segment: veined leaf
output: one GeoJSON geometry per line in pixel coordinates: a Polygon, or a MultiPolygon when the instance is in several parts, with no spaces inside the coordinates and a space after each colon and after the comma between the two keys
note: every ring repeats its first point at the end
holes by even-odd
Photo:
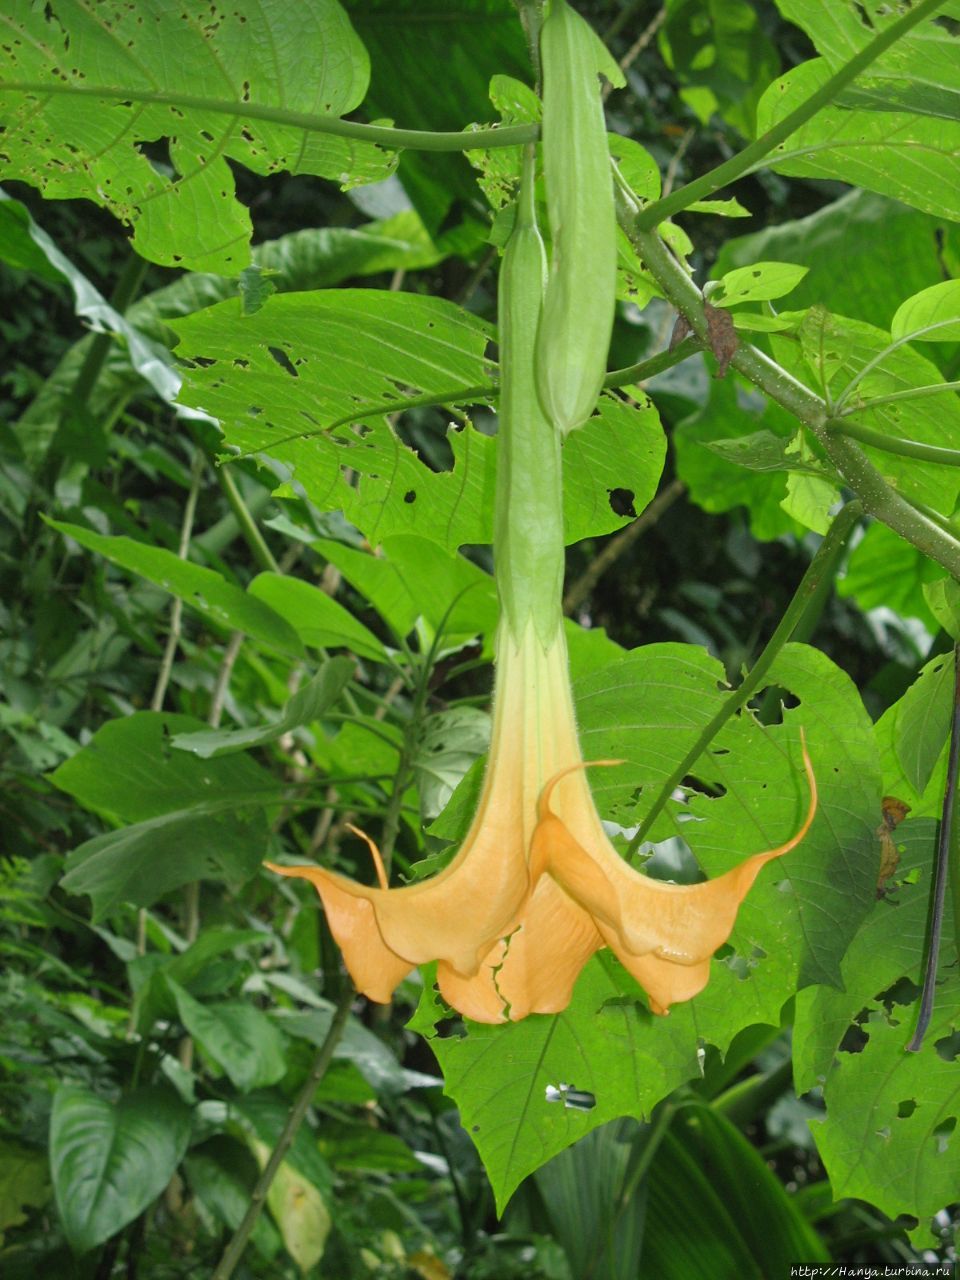
{"type": "Polygon", "coordinates": [[[0,18],[0,119],[5,127],[0,175],[33,184],[49,198],[89,198],[134,227],[134,248],[144,257],[167,265],[234,274],[248,264],[251,226],[248,210],[236,200],[228,157],[261,174],[285,170],[331,178],[346,186],[375,181],[388,175],[392,161],[380,148],[319,132],[310,117],[344,115],[360,105],[370,77],[367,55],[337,0],[315,0],[294,10],[282,0],[238,0],[221,9],[194,1],[140,0],[133,6],[112,0],[91,5],[83,0],[56,0],[40,10],[28,0],[12,0],[0,18]],[[162,146],[162,161],[154,165],[143,144],[162,146]]]}
{"type": "Polygon", "coordinates": [[[204,728],[202,721],[174,713],[140,712],[103,723],[89,742],[51,775],[51,782],[87,808],[115,822],[140,822],[207,801],[218,801],[226,807],[262,803],[278,793],[277,780],[246,756],[223,761],[202,761],[171,749],[171,735],[190,735],[204,728]]]}
{"type": "MultiPolygon", "coordinates": [[[[955,31],[935,20],[940,15],[934,13],[923,23],[909,31],[872,63],[838,99],[841,106],[866,107],[879,112],[910,112],[953,120],[960,119],[960,41],[955,31]]],[[[781,13],[807,33],[834,73],[877,34],[896,20],[900,13],[882,0],[832,0],[828,6],[817,0],[776,0],[781,13]]]]}
{"type": "Polygon", "coordinates": [[[359,656],[382,662],[387,660],[386,650],[376,636],[352,616],[350,612],[319,587],[299,579],[273,572],[264,572],[256,577],[250,585],[250,596],[268,606],[277,616],[286,620],[305,646],[316,648],[347,646],[359,656]]]}
{"type": "Polygon", "coordinates": [[[898,309],[891,324],[891,338],[898,339],[911,333],[911,341],[945,341],[954,342],[960,339],[960,280],[951,280],[929,287],[907,299],[898,309]]]}
{"type": "MultiPolygon", "coordinates": [[[[856,110],[828,105],[772,152],[768,162],[778,171],[794,176],[836,179],[899,199],[923,211],[960,220],[960,190],[956,182],[956,157],[960,148],[960,123],[905,113],[856,110]]],[[[820,58],[802,64],[770,86],[759,103],[757,122],[758,132],[764,132],[813,94],[830,76],[830,67],[820,58]]]]}
{"type": "Polygon", "coordinates": [[[50,526],[87,548],[100,554],[120,567],[143,577],[179,598],[219,627],[241,630],[269,647],[286,653],[301,654],[302,648],[298,636],[290,624],[262,602],[227,581],[217,572],[178,557],[174,552],[123,536],[104,536],[84,527],[48,519],[50,526]]]}
{"type": "MultiPolygon", "coordinates": [[[[944,382],[938,368],[908,344],[890,351],[888,335],[862,322],[830,314],[821,306],[811,308],[799,330],[800,345],[774,335],[770,339],[775,358],[806,384],[837,398],[855,375],[880,356],[878,365],[857,384],[847,406],[858,422],[882,434],[960,449],[960,399],[952,392],[860,409],[856,408],[870,399],[944,382]]],[[[864,444],[874,464],[907,498],[915,498],[950,516],[960,493],[960,470],[904,457],[864,444]]]]}
{"type": "Polygon", "coordinates": [[[268,829],[263,810],[245,814],[235,812],[238,801],[222,801],[214,806],[196,805],[188,809],[165,814],[101,835],[76,847],[66,858],[66,873],[60,883],[66,892],[91,896],[94,922],[100,922],[123,903],[148,907],[169,891],[198,880],[218,878],[237,888],[256,873],[267,851],[268,829]]]}
{"type": "Polygon", "coordinates": [[[718,279],[734,268],[748,266],[752,261],[772,259],[806,266],[808,273],[792,293],[790,307],[806,308],[829,297],[831,310],[888,329],[899,300],[942,281],[941,244],[945,228],[943,221],[871,192],[856,189],[806,217],[777,224],[757,232],[726,241],[712,271],[718,279]]]}
{"type": "Polygon", "coordinates": [[[54,1100],[50,1132],[51,1169],[59,1214],[68,1241],[77,1252],[84,1254],[121,1230],[163,1192],[186,1150],[190,1134],[190,1111],[170,1088],[146,1088],[111,1101],[81,1088],[61,1085],[54,1100]]]}
{"type": "MultiPolygon", "coordinates": [[[[418,534],[452,551],[464,544],[491,541],[496,440],[469,426],[446,433],[454,461],[451,471],[432,472],[372,407],[386,414],[413,398],[469,392],[468,401],[484,402],[493,370],[483,354],[493,333],[483,322],[449,302],[416,295],[365,290],[335,290],[274,297],[256,316],[242,318],[237,302],[227,302],[172,324],[182,338],[178,352],[188,365],[180,400],[218,416],[228,444],[246,452],[261,452],[292,468],[291,493],[299,486],[323,510],[341,509],[375,545],[394,534],[418,534]]],[[[621,528],[653,498],[662,468],[665,443],[656,408],[638,393],[636,406],[604,395],[595,414],[565,445],[564,535],[571,542],[621,528]],[[626,495],[626,510],[609,500],[616,489],[626,495]]]]}
{"type": "Polygon", "coordinates": [[[917,679],[898,702],[894,743],[898,758],[911,785],[919,792],[924,791],[949,734],[954,702],[954,663],[951,654],[941,654],[925,665],[917,679]]]}
{"type": "Polygon", "coordinates": [[[184,988],[168,977],[167,981],[175,1000],[180,1020],[202,1049],[228,1076],[236,1088],[245,1093],[276,1083],[286,1072],[286,1038],[270,1018],[247,1001],[224,1001],[203,1003],[193,998],[184,988]]]}
{"type": "MultiPolygon", "coordinates": [[[[934,821],[908,822],[894,834],[902,853],[892,893],[878,902],[841,963],[845,990],[812,989],[798,994],[793,1053],[799,1089],[823,1082],[826,1119],[811,1126],[836,1196],[855,1195],[877,1205],[892,1218],[904,1212],[926,1220],[956,1197],[957,1118],[960,1113],[960,1078],[955,1059],[960,1023],[960,983],[950,954],[953,947],[952,910],[948,894],[934,1016],[919,1054],[904,1052],[915,1024],[925,938],[936,829],[934,821]],[[858,1034],[852,1043],[844,1039],[852,1025],[858,1034]]],[[[929,1241],[923,1221],[919,1232],[929,1241]]]]}

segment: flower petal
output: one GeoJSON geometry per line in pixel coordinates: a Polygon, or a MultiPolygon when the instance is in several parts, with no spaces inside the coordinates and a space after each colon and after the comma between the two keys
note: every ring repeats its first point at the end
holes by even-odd
{"type": "Polygon", "coordinates": [[[672,1002],[689,998],[703,988],[709,974],[709,958],[730,936],[739,906],[765,863],[792,850],[808,832],[817,808],[816,780],[804,742],[803,762],[810,789],[809,811],[795,836],[777,848],[753,855],[716,879],[693,885],[676,885],[650,879],[630,867],[611,845],[594,813],[593,833],[586,847],[583,842],[583,810],[578,815],[579,840],[569,831],[570,799],[564,805],[565,822],[551,807],[553,790],[573,768],[556,775],[544,789],[539,806],[540,820],[532,843],[531,862],[544,868],[572,898],[592,916],[605,941],[648,992],[657,1011],[665,1011],[672,1002]]]}

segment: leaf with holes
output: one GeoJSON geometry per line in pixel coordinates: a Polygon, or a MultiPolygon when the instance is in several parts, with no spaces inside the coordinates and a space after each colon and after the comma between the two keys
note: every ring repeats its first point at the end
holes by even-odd
{"type": "MultiPolygon", "coordinates": [[[[725,1051],[739,1030],[757,1023],[779,1024],[782,1008],[800,985],[838,980],[843,952],[874,900],[879,847],[873,833],[880,817],[879,776],[866,713],[849,679],[817,650],[793,644],[782,652],[769,677],[801,698],[782,726],[761,726],[749,714],[733,719],[692,769],[687,803],[672,802],[650,833],[657,842],[680,835],[709,875],[718,875],[749,853],[779,844],[795,830],[807,805],[799,764],[798,724],[805,729],[821,796],[815,824],[801,845],[759,878],[740,910],[731,940],[713,962],[710,983],[697,998],[674,1006],[668,1019],[649,1015],[640,989],[606,951],[585,968],[567,1011],[497,1027],[468,1025],[467,1035],[433,1039],[447,1084],[480,1151],[501,1207],[522,1178],[590,1129],[619,1115],[643,1115],[679,1083],[698,1074],[698,1051],[706,1041],[725,1051]],[[578,1093],[594,1094],[596,1105],[588,1111],[576,1110],[578,1093]]],[[[625,758],[627,769],[591,771],[591,785],[601,813],[628,827],[634,824],[726,696],[721,664],[693,645],[653,645],[590,672],[575,684],[577,716],[586,758],[625,758]]],[[[677,879],[663,846],[649,870],[677,879]]],[[[421,1008],[422,1024],[440,1016],[428,988],[421,1008]]]]}
{"type": "Polygon", "coordinates": [[[229,160],[262,174],[286,171],[330,178],[346,186],[374,182],[389,175],[394,160],[381,148],[324,133],[321,119],[346,115],[360,104],[368,87],[369,65],[366,52],[337,0],[319,0],[293,9],[282,0],[234,0],[223,6],[191,0],[100,1],[94,6],[78,0],[54,0],[40,8],[28,0],[13,0],[0,16],[0,121],[3,135],[0,177],[31,183],[49,198],[86,198],[104,206],[134,229],[133,246],[141,256],[165,265],[235,274],[249,264],[250,215],[237,199],[229,160]]]}
{"type": "MultiPolygon", "coordinates": [[[[761,726],[746,712],[731,718],[692,768],[685,802],[669,801],[649,834],[654,841],[681,836],[707,874],[714,877],[751,853],[778,845],[798,827],[806,806],[805,787],[799,768],[799,727],[804,729],[818,784],[819,806],[812,829],[797,849],[765,871],[741,907],[731,942],[737,954],[729,963],[752,976],[741,984],[740,1001],[755,1011],[754,1021],[775,1021],[780,1005],[798,985],[839,981],[839,963],[847,944],[874,900],[878,855],[873,834],[880,817],[880,774],[868,715],[850,679],[816,648],[793,644],[782,650],[769,674],[768,685],[783,687],[801,701],[779,725],[761,726]]],[[[592,771],[591,784],[602,815],[629,827],[642,818],[654,796],[728,695],[722,665],[694,646],[654,644],[577,681],[575,692],[582,745],[586,759],[623,758],[627,768],[592,771]]],[[[714,981],[693,1004],[709,1012],[714,981]]],[[[701,1026],[723,1028],[702,1015],[701,1026]]]]}
{"type": "MultiPolygon", "coordinates": [[[[475,316],[442,299],[373,290],[338,290],[276,296],[256,315],[244,318],[235,299],[172,323],[180,337],[178,354],[187,366],[180,400],[219,417],[228,444],[245,453],[263,453],[290,469],[290,493],[300,490],[322,510],[342,510],[375,546],[391,535],[416,533],[452,551],[464,544],[486,543],[492,539],[496,440],[468,425],[445,433],[453,463],[449,470],[432,471],[382,416],[412,398],[443,396],[482,404],[493,392],[492,368],[484,353],[493,331],[475,316]]],[[[605,395],[595,416],[567,441],[564,502],[565,535],[569,543],[621,528],[652,499],[662,470],[666,444],[655,407],[644,397],[633,404],[605,395]]]]}
{"type": "Polygon", "coordinates": [[[806,267],[789,263],[768,261],[755,263],[728,271],[710,293],[710,303],[717,307],[732,307],[745,302],[776,299],[790,293],[802,280],[807,273],[806,267]]]}
{"type": "Polygon", "coordinates": [[[698,1073],[697,1039],[666,1036],[653,1024],[659,1021],[636,1000],[623,1000],[622,971],[605,956],[591,960],[578,981],[571,1004],[563,1013],[549,1016],[535,1015],[505,1026],[469,1024],[466,1036],[433,1037],[430,1043],[443,1071],[445,1093],[456,1101],[462,1123],[476,1145],[494,1189],[499,1213],[523,1178],[596,1127],[625,1114],[643,1118],[666,1093],[698,1073]]]}
{"type": "Polygon", "coordinates": [[[942,280],[940,241],[945,232],[943,221],[867,191],[854,190],[808,216],[774,225],[754,233],[728,240],[721,249],[712,273],[719,279],[733,267],[743,267],[760,258],[805,265],[809,271],[791,296],[791,307],[806,308],[828,297],[832,311],[866,321],[884,329],[889,327],[899,299],[916,293],[942,280]]]}
{"type": "Polygon", "coordinates": [[[957,1197],[956,1123],[960,1113],[960,1078],[955,1061],[960,1050],[960,988],[953,950],[952,909],[948,898],[933,1020],[919,1054],[904,1053],[916,1023],[936,834],[935,821],[907,822],[895,834],[902,853],[891,893],[877,903],[844,957],[841,969],[846,991],[817,987],[798,994],[794,1039],[794,1059],[798,1090],[822,1083],[827,1118],[811,1126],[835,1195],[865,1198],[893,1218],[903,1213],[927,1219],[957,1197]]]}
{"type": "Polygon", "coordinates": [[[184,1154],[190,1137],[190,1112],[171,1088],[146,1088],[110,1101],[83,1088],[63,1085],[54,1098],[50,1131],[50,1162],[57,1205],[64,1232],[73,1250],[84,1254],[117,1233],[163,1192],[184,1154]]]}

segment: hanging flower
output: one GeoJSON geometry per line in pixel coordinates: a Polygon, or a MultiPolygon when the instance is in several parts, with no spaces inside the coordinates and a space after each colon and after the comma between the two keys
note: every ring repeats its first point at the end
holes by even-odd
{"type": "Polygon", "coordinates": [[[458,982],[477,973],[491,950],[518,925],[532,885],[528,856],[537,823],[537,802],[547,778],[580,758],[570,702],[556,702],[555,690],[566,685],[566,651],[559,631],[559,642],[545,648],[531,625],[516,642],[508,628],[501,629],[490,755],[481,799],[469,832],[454,860],[431,880],[391,889],[377,848],[366,836],[380,885],[368,886],[320,866],[267,866],[276,873],[308,879],[320,893],[332,932],[358,990],[373,1000],[385,1002],[412,967],[437,959],[441,990],[455,990],[458,982]]]}
{"type": "Polygon", "coordinates": [[[532,890],[518,931],[498,942],[475,978],[458,981],[453,1004],[475,1020],[489,1022],[519,1019],[532,1012],[555,1013],[567,1007],[579,972],[596,951],[607,945],[647,993],[652,1012],[666,1014],[672,1004],[693,998],[709,981],[711,955],[730,937],[739,907],[765,864],[793,850],[809,830],[817,808],[816,780],[805,744],[801,750],[811,795],[806,816],[793,838],[773,849],[754,854],[717,878],[694,885],[677,885],[653,879],[631,868],[610,843],[596,811],[580,763],[559,771],[546,784],[538,802],[538,820],[530,850],[532,890]]]}
{"type": "Polygon", "coordinates": [[[812,796],[807,818],[793,839],[774,850],[754,855],[712,882],[682,887],[652,880],[627,866],[603,832],[584,775],[574,716],[560,603],[564,564],[563,508],[560,437],[539,403],[534,377],[536,336],[542,311],[546,259],[536,223],[534,147],[524,151],[520,200],[502,264],[499,297],[500,382],[498,459],[494,541],[497,584],[501,607],[491,749],[480,805],[462,847],[445,871],[422,883],[391,889],[380,854],[368,839],[380,885],[369,887],[323,867],[271,867],[282,875],[305,877],[316,886],[353,981],[362,993],[384,1003],[413,966],[436,959],[440,991],[454,1008],[479,1021],[496,1022],[565,1008],[582,967],[597,950],[608,945],[647,991],[656,1012],[698,993],[708,980],[710,956],[729,937],[739,905],[765,862],[792,849],[808,830],[817,804],[813,773],[803,752],[812,796]]]}

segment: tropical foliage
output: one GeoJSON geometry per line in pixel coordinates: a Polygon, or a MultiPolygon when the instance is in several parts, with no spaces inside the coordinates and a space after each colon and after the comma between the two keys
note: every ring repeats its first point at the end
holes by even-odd
{"type": "MultiPolygon", "coordinates": [[[[700,885],[761,852],[792,846],[759,874],[692,1000],[671,993],[669,1017],[592,898],[601,945],[586,950],[571,998],[522,1018],[465,1005],[442,949],[419,953],[372,1002],[357,997],[331,932],[332,894],[265,868],[312,864],[320,888],[361,882],[357,903],[377,902],[376,867],[396,886],[446,885],[422,931],[477,950],[485,880],[445,875],[480,802],[487,754],[522,770],[523,751],[490,721],[491,662],[512,608],[543,618],[539,569],[525,604],[505,593],[497,470],[507,471],[503,250],[515,241],[524,153],[533,220],[550,229],[548,94],[539,95],[541,0],[464,0],[430,9],[410,0],[103,0],[8,0],[0,19],[0,332],[11,353],[0,385],[1,995],[0,1269],[5,1277],[539,1277],[781,1277],[795,1264],[952,1264],[960,1171],[960,835],[950,839],[960,606],[960,8],[949,2],[598,0],[577,7],[608,46],[596,50],[616,177],[616,316],[597,409],[562,442],[562,496],[526,522],[519,574],[553,514],[567,546],[563,625],[571,675],[544,672],[543,740],[619,766],[577,772],[581,809],[598,807],[616,882],[700,885]]],[[[590,213],[575,238],[576,323],[561,334],[574,351],[592,308],[590,213]]],[[[533,988],[555,976],[567,936],[543,934],[525,957],[533,988]]],[[[543,453],[527,493],[547,493],[553,466],[543,453]]],[[[579,863],[550,871],[571,896],[579,863]]]]}

